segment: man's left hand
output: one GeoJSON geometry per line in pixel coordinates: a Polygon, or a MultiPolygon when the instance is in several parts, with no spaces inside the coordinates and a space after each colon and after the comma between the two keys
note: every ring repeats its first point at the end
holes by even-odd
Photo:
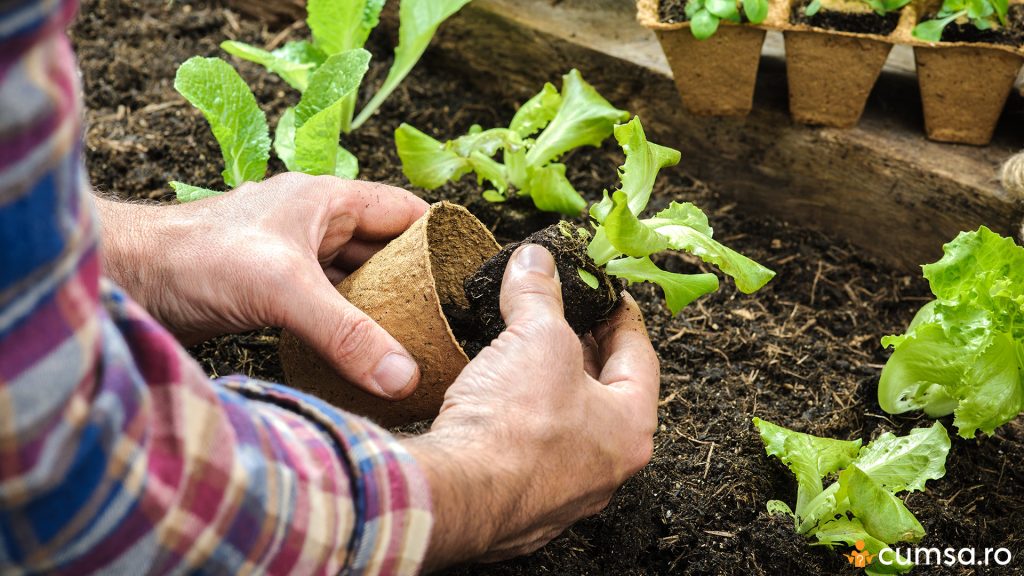
{"type": "Polygon", "coordinates": [[[193,203],[170,206],[139,205],[96,200],[103,224],[104,271],[185,344],[196,343],[212,336],[270,326],[283,327],[309,343],[348,380],[374,394],[397,399],[411,394],[419,380],[419,370],[406,350],[371,319],[340,296],[333,286],[403,231],[425,212],[428,204],[406,191],[385,185],[290,173],[277,176],[258,184],[248,183],[229,193],[193,203]]]}

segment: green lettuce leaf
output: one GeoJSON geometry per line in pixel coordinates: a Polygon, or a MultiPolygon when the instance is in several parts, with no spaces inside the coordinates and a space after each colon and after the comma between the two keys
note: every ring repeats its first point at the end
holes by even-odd
{"type": "Polygon", "coordinates": [[[932,417],[939,417],[952,413],[958,404],[957,399],[952,395],[971,361],[971,355],[966,354],[962,347],[948,337],[940,325],[928,324],[917,329],[901,338],[892,355],[884,366],[879,383],[878,400],[882,409],[891,414],[899,414],[914,410],[923,410],[932,417]]]}
{"type": "Polygon", "coordinates": [[[174,84],[175,89],[205,116],[221,149],[225,166],[222,175],[227,186],[233,188],[247,181],[258,182],[264,178],[269,158],[270,140],[266,117],[249,88],[231,65],[218,58],[192,57],[178,68],[174,84]]]}
{"type": "Polygon", "coordinates": [[[607,235],[608,240],[617,252],[636,258],[642,258],[666,249],[669,245],[668,240],[657,232],[642,223],[630,209],[626,193],[617,190],[612,196],[612,209],[604,220],[602,228],[607,235]]]}
{"type": "Polygon", "coordinates": [[[230,54],[263,66],[269,71],[279,76],[292,87],[301,92],[306,90],[311,73],[326,60],[326,56],[310,43],[305,41],[291,42],[276,50],[268,51],[239,41],[226,41],[221,43],[221,48],[230,54]]]}
{"type": "Polygon", "coordinates": [[[620,169],[621,185],[620,190],[627,195],[631,212],[638,216],[646,207],[659,172],[663,168],[673,166],[679,163],[681,157],[680,152],[648,141],[638,117],[634,117],[629,123],[619,125],[614,127],[615,138],[624,150],[626,159],[624,164],[620,169]]]}
{"type": "Polygon", "coordinates": [[[584,146],[599,146],[611,134],[616,123],[625,121],[629,117],[628,112],[615,108],[584,80],[578,71],[574,69],[564,76],[561,97],[561,105],[558,112],[539,136],[527,154],[526,161],[530,166],[542,166],[570,150],[584,146]]]}
{"type": "Polygon", "coordinates": [[[432,190],[451,180],[457,180],[470,171],[472,167],[467,159],[460,156],[443,143],[404,122],[396,131],[395,136],[397,149],[402,165],[402,170],[412,185],[432,190]]]}
{"type": "Polygon", "coordinates": [[[562,102],[562,98],[555,86],[550,83],[546,83],[541,91],[521,106],[508,127],[514,131],[522,138],[526,138],[545,128],[548,124],[557,114],[562,102]]]}
{"type": "Polygon", "coordinates": [[[399,43],[395,50],[395,57],[386,79],[381,87],[352,123],[352,129],[358,128],[376,111],[411,71],[426,49],[439,26],[447,19],[467,4],[471,0],[402,0],[399,9],[400,24],[399,29],[399,43]]]}
{"type": "Polygon", "coordinates": [[[295,132],[296,128],[295,109],[294,107],[287,108],[278,121],[275,131],[275,136],[273,144],[275,152],[284,164],[291,170],[295,165],[295,132]]]}
{"type": "Polygon", "coordinates": [[[1006,333],[997,333],[992,336],[991,342],[985,350],[974,358],[972,364],[965,373],[956,393],[959,403],[955,410],[954,424],[962,437],[973,437],[978,429],[991,436],[995,429],[1016,417],[1024,408],[1024,384],[1018,358],[1019,345],[1006,333]]]}
{"type": "Polygon", "coordinates": [[[313,175],[333,175],[345,178],[354,178],[358,172],[358,165],[354,156],[339,147],[338,142],[342,129],[346,99],[357,90],[368,67],[370,53],[360,48],[333,55],[311,76],[308,88],[295,108],[292,119],[283,118],[279,125],[278,142],[274,148],[287,151],[293,147],[294,155],[279,154],[289,169],[313,175]],[[294,144],[290,146],[287,139],[290,127],[285,121],[294,119],[294,144]],[[280,132],[283,123],[286,132],[280,132]]]}
{"type": "Polygon", "coordinates": [[[660,269],[648,258],[621,258],[607,262],[606,271],[613,276],[624,279],[631,283],[640,282],[651,282],[658,285],[663,290],[668,308],[672,314],[676,314],[693,301],[700,297],[718,289],[718,278],[713,274],[692,274],[688,275],[668,272],[660,269]]]}
{"type": "Polygon", "coordinates": [[[963,233],[945,246],[943,259],[922,268],[937,299],[922,307],[904,334],[882,338],[882,344],[894,350],[883,370],[879,384],[878,399],[883,409],[893,414],[921,408],[932,417],[954,413],[959,436],[970,438],[979,430],[989,434],[1024,410],[1024,361],[1020,352],[1024,343],[1024,248],[982,226],[976,231],[963,233]]]}
{"type": "Polygon", "coordinates": [[[295,108],[297,130],[301,129],[304,124],[317,114],[335,105],[344,98],[358,89],[367,70],[371,56],[369,52],[361,48],[357,48],[333,55],[311,75],[308,88],[295,108]]]}
{"type": "Polygon", "coordinates": [[[469,157],[468,160],[473,172],[477,174],[478,185],[486,181],[492,184],[494,188],[491,192],[498,194],[503,202],[507,199],[506,194],[509,186],[505,166],[479,151],[473,151],[469,157]]]}
{"type": "Polygon", "coordinates": [[[860,520],[866,531],[874,537],[886,543],[907,542],[918,542],[924,537],[925,531],[919,522],[900,499],[885,489],[871,477],[853,464],[840,475],[839,483],[844,487],[849,499],[850,511],[860,520]]]}
{"type": "Polygon", "coordinates": [[[181,203],[185,203],[223,194],[223,192],[208,189],[191,185],[176,181],[172,181],[168,183],[176,193],[177,200],[181,203]]]}
{"type": "Polygon", "coordinates": [[[385,4],[385,0],[307,0],[307,23],[312,33],[316,46],[329,56],[364,46],[369,34],[379,22],[379,16],[385,4]]]}
{"type": "Polygon", "coordinates": [[[656,215],[657,223],[656,232],[667,239],[669,247],[678,250],[683,250],[697,256],[705,262],[713,264],[735,280],[737,287],[741,292],[749,294],[759,290],[776,275],[773,271],[717,242],[702,230],[696,229],[685,223],[691,220],[674,221],[671,213],[664,211],[656,215]]]}
{"type": "Polygon", "coordinates": [[[708,237],[713,237],[713,231],[705,213],[693,204],[688,202],[683,203],[673,202],[668,207],[657,213],[654,218],[642,220],[645,225],[655,230],[667,226],[686,226],[708,237]]]}
{"type": "Polygon", "coordinates": [[[858,468],[891,493],[924,490],[927,481],[942,478],[945,474],[945,463],[951,445],[949,437],[944,427],[936,421],[930,428],[914,428],[908,435],[899,437],[890,432],[883,434],[868,444],[860,453],[854,462],[858,468]]]}
{"type": "Polygon", "coordinates": [[[520,194],[532,197],[534,202],[538,209],[549,212],[557,212],[571,216],[578,216],[585,210],[586,202],[565,176],[566,166],[562,164],[552,163],[540,168],[531,170],[528,185],[520,190],[520,194]]]}

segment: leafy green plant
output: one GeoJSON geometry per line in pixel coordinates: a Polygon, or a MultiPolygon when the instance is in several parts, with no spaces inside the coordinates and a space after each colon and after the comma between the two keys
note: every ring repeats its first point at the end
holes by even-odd
{"type": "MultiPolygon", "coordinates": [[[[385,0],[310,0],[307,4],[307,24],[312,32],[312,40],[292,41],[272,52],[237,41],[226,41],[220,46],[230,54],[262,65],[301,93],[300,104],[287,110],[278,121],[272,147],[289,170],[311,174],[355,178],[359,172],[358,160],[338,143],[340,136],[358,128],[376,111],[416,65],[440,24],[471,0],[402,0],[399,9],[399,41],[391,68],[381,87],[356,116],[357,99],[371,56],[363,47],[371,31],[377,26],[385,0]]],[[[227,187],[235,187],[246,181],[259,181],[265,176],[271,141],[266,118],[244,80],[223,59],[195,57],[183,64],[176,75],[175,88],[208,119],[225,161],[224,180],[227,187]]],[[[188,201],[221,193],[172,181],[180,201],[188,201]]]]}
{"type": "Polygon", "coordinates": [[[589,257],[610,275],[631,282],[653,282],[662,288],[670,311],[675,314],[698,297],[718,290],[718,278],[713,274],[684,274],[669,272],[658,267],[649,257],[665,250],[676,250],[688,252],[717,267],[734,279],[738,288],[745,293],[751,293],[761,288],[774,277],[775,273],[754,261],[713,240],[713,231],[705,214],[693,204],[674,202],[651,218],[639,219],[650,199],[654,183],[661,168],[677,164],[681,158],[678,151],[648,142],[639,118],[635,117],[629,122],[614,127],[614,136],[625,152],[626,159],[620,170],[620,187],[611,193],[605,192],[602,201],[593,205],[589,212],[594,232],[588,247],[589,257]]]}
{"type": "Polygon", "coordinates": [[[407,124],[403,124],[396,130],[395,139],[404,172],[412,184],[427,189],[434,189],[449,181],[457,180],[469,173],[476,173],[479,183],[488,182],[491,187],[483,192],[483,197],[492,202],[505,202],[513,191],[518,196],[531,197],[537,209],[577,216],[583,212],[586,202],[565,176],[566,166],[555,161],[568,151],[584,146],[598,146],[611,134],[615,124],[629,119],[628,112],[615,108],[584,80],[576,69],[564,75],[561,93],[550,82],[537,94],[520,107],[507,128],[482,129],[476,125],[466,135],[443,143],[407,124]],[[502,161],[494,159],[500,150],[502,161]]]}
{"type": "MultiPolygon", "coordinates": [[[[884,16],[900,9],[909,4],[910,0],[860,0],[874,11],[878,16],[884,16]]],[[[818,13],[822,6],[822,0],[812,0],[805,8],[804,14],[809,17],[818,13]]]]}
{"type": "MultiPolygon", "coordinates": [[[[793,517],[798,533],[817,539],[817,544],[832,547],[840,544],[851,546],[862,541],[868,552],[877,555],[885,548],[898,542],[918,542],[926,535],[923,527],[897,495],[903,492],[923,491],[927,481],[945,476],[945,462],[951,444],[945,429],[938,421],[929,428],[915,428],[905,437],[886,432],[862,448],[862,440],[845,441],[799,433],[754,417],[754,421],[768,454],[781,460],[796,476],[798,487],[795,511],[782,501],[772,500],[767,506],[769,512],[793,517]],[[834,481],[826,487],[823,480],[833,477],[834,481]]],[[[891,566],[876,562],[865,569],[868,575],[903,573],[914,567],[907,559],[897,556],[891,566]]]]}
{"type": "Polygon", "coordinates": [[[743,22],[743,15],[751,24],[761,24],[767,16],[769,7],[768,0],[688,0],[685,7],[685,14],[690,24],[691,32],[695,38],[702,40],[709,38],[715,34],[722,20],[737,23],[743,22]]]}
{"type": "Polygon", "coordinates": [[[912,33],[916,38],[931,42],[939,42],[946,27],[951,23],[962,18],[966,18],[979,30],[989,30],[1007,26],[1008,0],[944,0],[942,6],[933,19],[924,21],[916,25],[912,33]]]}
{"type": "Polygon", "coordinates": [[[944,247],[944,255],[939,261],[922,267],[935,298],[920,309],[904,334],[885,336],[881,344],[894,350],[882,372],[878,393],[879,404],[887,412],[895,414],[920,409],[933,418],[952,414],[960,436],[971,439],[979,429],[988,435],[1024,410],[1024,248],[982,226],[976,231],[962,233],[944,247]]]}

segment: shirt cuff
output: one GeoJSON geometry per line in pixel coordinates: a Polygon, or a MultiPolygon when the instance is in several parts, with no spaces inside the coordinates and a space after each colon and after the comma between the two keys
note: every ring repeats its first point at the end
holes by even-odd
{"type": "Polygon", "coordinates": [[[334,441],[338,455],[348,470],[356,516],[348,554],[349,562],[342,574],[414,574],[419,571],[426,553],[433,522],[429,485],[417,462],[394,436],[367,419],[340,410],[315,397],[284,386],[266,383],[240,376],[217,379],[218,384],[254,400],[270,403],[295,413],[315,423],[334,441]]]}

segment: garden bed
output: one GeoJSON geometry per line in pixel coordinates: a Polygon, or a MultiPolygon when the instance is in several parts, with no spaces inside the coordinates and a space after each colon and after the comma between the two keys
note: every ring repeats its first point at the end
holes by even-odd
{"type": "MultiPolygon", "coordinates": [[[[884,334],[901,332],[928,292],[922,280],[874,261],[842,241],[797,226],[751,214],[684,174],[693,167],[684,153],[682,164],[659,179],[652,208],[660,208],[671,199],[694,201],[705,208],[726,243],[777,271],[779,276],[754,297],[738,294],[731,282],[671,319],[656,288],[644,286],[633,291],[644,310],[663,368],[660,425],[652,464],[626,485],[604,513],[575,526],[566,535],[528,558],[463,571],[475,574],[784,574],[791,576],[858,573],[839,554],[807,546],[787,522],[766,516],[767,499],[794,500],[795,484],[787,470],[767,457],[749,419],[755,415],[803,431],[840,438],[873,437],[887,430],[905,431],[926,421],[884,417],[874,398],[884,354],[877,341],[884,334]]],[[[268,30],[231,12],[201,4],[86,0],[73,35],[84,73],[87,114],[87,157],[94,187],[122,198],[173,202],[167,180],[176,179],[207,187],[218,184],[221,158],[206,123],[171,87],[176,66],[193,54],[218,55],[217,44],[227,36],[263,45],[306,33],[302,28],[268,30]]],[[[1005,547],[1024,554],[1024,502],[1021,497],[1024,428],[1018,420],[978,443],[954,439],[945,477],[906,501],[928,531],[923,546],[1005,547]]],[[[501,125],[512,117],[515,93],[505,100],[473,95],[460,76],[430,68],[431,53],[374,118],[345,143],[363,161],[362,177],[407,187],[393,144],[393,130],[404,120],[442,138],[464,133],[472,124],[501,125]]],[[[243,373],[271,380],[281,380],[275,329],[216,339],[191,350],[211,374],[243,373]]],[[[506,242],[547,224],[542,218],[514,218],[476,199],[478,188],[469,182],[444,187],[424,197],[464,202],[506,242]]],[[[621,155],[612,144],[572,154],[569,177],[591,201],[613,181],[621,155]]],[[[267,106],[272,123],[294,97],[286,84],[243,62],[238,68],[267,106]]],[[[388,42],[370,43],[375,56],[365,88],[379,84],[386,72],[388,42]]],[[[704,268],[692,259],[673,256],[658,263],[675,272],[704,268]]],[[[1008,573],[950,569],[927,569],[928,574],[1008,573]]]]}

